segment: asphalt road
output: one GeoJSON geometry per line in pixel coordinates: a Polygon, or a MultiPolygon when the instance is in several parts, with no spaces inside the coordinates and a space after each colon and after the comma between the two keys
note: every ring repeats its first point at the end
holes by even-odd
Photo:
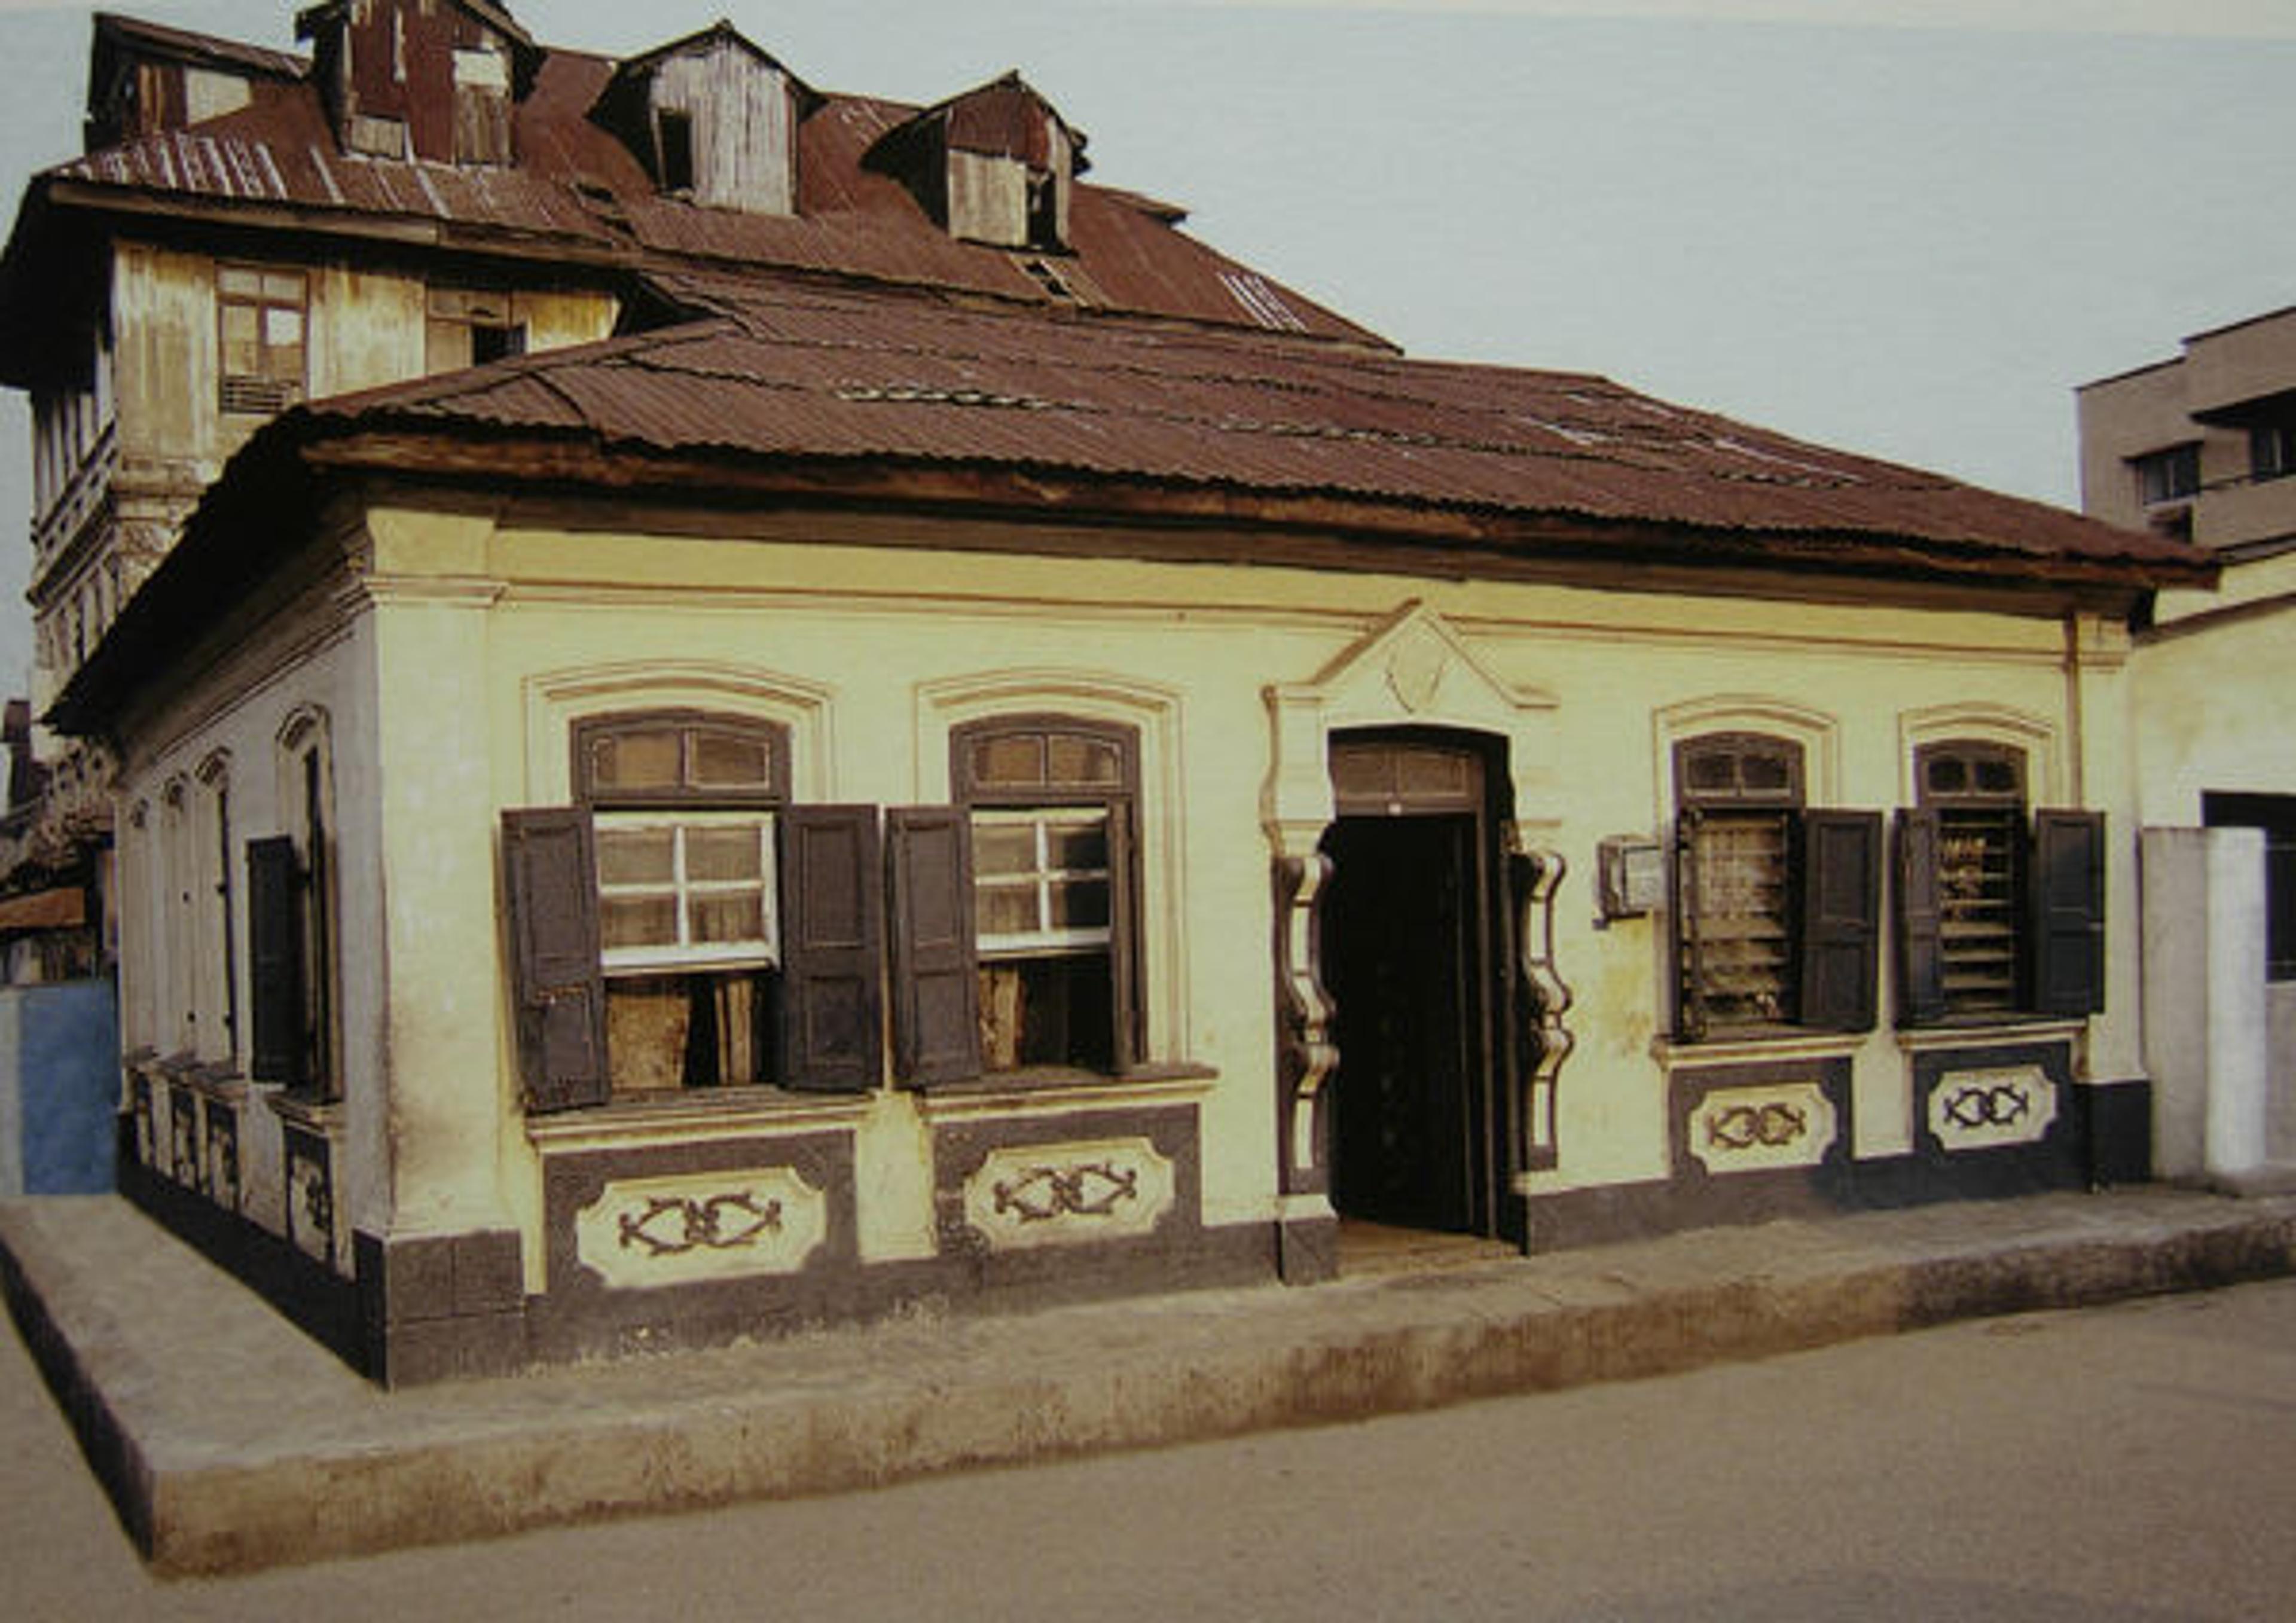
{"type": "Polygon", "coordinates": [[[2029,1623],[2296,1618],[2296,1280],[2103,1308],[1982,1322],[1658,1380],[1467,1406],[1439,1413],[926,1482],[870,1494],[575,1529],[218,1580],[155,1581],[138,1564],[17,1340],[0,1334],[0,1619],[615,1619],[619,1623],[919,1618],[1095,1623],[1121,1619],[2003,1619],[2029,1623]]]}

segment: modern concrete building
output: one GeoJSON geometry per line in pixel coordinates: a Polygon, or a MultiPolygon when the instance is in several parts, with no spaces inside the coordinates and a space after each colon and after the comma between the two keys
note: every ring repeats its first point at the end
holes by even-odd
{"type": "Polygon", "coordinates": [[[2175,357],[2086,385],[2078,391],[2084,507],[2095,517],[2192,538],[2222,565],[2216,590],[2161,592],[2135,632],[2140,811],[2146,832],[2147,1056],[2156,1086],[2156,1152],[2162,1172],[2247,1185],[2285,1180],[2296,1165],[2296,717],[2288,701],[2296,692],[2296,308],[2271,313],[2187,338],[2175,357]]]}

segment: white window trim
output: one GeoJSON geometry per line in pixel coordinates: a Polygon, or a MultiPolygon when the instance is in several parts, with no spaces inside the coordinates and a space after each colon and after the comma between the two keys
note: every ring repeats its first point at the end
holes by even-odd
{"type": "MultiPolygon", "coordinates": [[[[1112,894],[1113,872],[1107,866],[1088,869],[1054,868],[1048,860],[1047,836],[1053,827],[1106,826],[1109,816],[1103,806],[976,808],[970,814],[976,832],[984,827],[1027,827],[1035,837],[1035,865],[1025,873],[994,875],[975,874],[975,891],[1032,889],[1037,899],[1036,916],[1040,922],[1051,919],[1053,889],[1062,881],[1099,881],[1112,894]]],[[[985,961],[1106,951],[1113,946],[1113,920],[1096,927],[1055,928],[1045,922],[1034,930],[1001,932],[977,931],[976,954],[985,961]]]]}
{"type": "Polygon", "coordinates": [[[673,897],[679,939],[676,945],[601,948],[601,970],[608,978],[691,971],[775,967],[780,963],[778,906],[774,816],[767,812],[676,811],[666,808],[635,811],[603,811],[594,814],[594,827],[602,833],[611,830],[666,830],[673,835],[673,874],[667,886],[660,882],[611,884],[601,876],[598,889],[601,903],[620,897],[673,897]],[[756,829],[760,847],[759,881],[692,881],[685,874],[685,831],[699,827],[745,827],[756,829]],[[754,940],[695,943],[688,939],[691,898],[754,894],[760,895],[763,935],[754,940]]]}

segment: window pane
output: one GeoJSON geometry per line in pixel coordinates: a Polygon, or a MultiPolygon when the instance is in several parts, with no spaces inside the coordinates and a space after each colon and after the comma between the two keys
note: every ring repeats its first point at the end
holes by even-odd
{"type": "Polygon", "coordinates": [[[1929,793],[1937,794],[1952,794],[1963,792],[1967,785],[1967,767],[1964,760],[1957,757],[1941,757],[1931,759],[1928,766],[1927,778],[1929,793]]]}
{"type": "Polygon", "coordinates": [[[745,891],[733,894],[696,897],[691,903],[692,939],[697,943],[758,942],[765,937],[762,894],[757,891],[745,891]]]}
{"type": "Polygon", "coordinates": [[[641,884],[667,884],[675,877],[675,832],[668,828],[601,828],[596,840],[600,881],[608,885],[641,884]]]}
{"type": "Polygon", "coordinates": [[[1052,927],[1065,930],[1105,930],[1110,922],[1109,887],[1105,879],[1055,881],[1051,889],[1052,927]]]}
{"type": "Polygon", "coordinates": [[[756,881],[763,875],[761,845],[758,829],[752,825],[725,827],[694,827],[686,829],[686,874],[689,881],[710,882],[756,881]]]}
{"type": "Polygon", "coordinates": [[[249,269],[226,266],[218,267],[218,288],[226,295],[249,298],[260,297],[262,280],[259,273],[249,269]]]}
{"type": "Polygon", "coordinates": [[[1041,928],[1037,889],[1032,883],[982,885],[976,889],[976,930],[983,937],[1030,933],[1041,928]]]}
{"type": "Polygon", "coordinates": [[[2018,775],[2014,765],[2006,759],[1979,759],[1975,764],[1976,788],[1984,792],[2007,794],[2014,793],[2018,788],[2018,775]]]}
{"type": "Polygon", "coordinates": [[[1749,752],[1741,758],[1743,786],[1749,790],[1773,791],[1784,791],[1791,787],[1792,775],[1788,762],[1779,756],[1749,752]]]}
{"type": "Polygon", "coordinates": [[[274,307],[264,311],[264,339],[266,343],[274,347],[300,346],[303,334],[303,318],[299,309],[274,307]]]}
{"type": "Polygon", "coordinates": [[[1711,792],[1729,791],[1734,787],[1734,758],[1721,752],[1703,752],[1689,757],[1687,775],[1689,787],[1694,790],[1711,792]]]}
{"type": "Polygon", "coordinates": [[[1116,750],[1104,742],[1067,735],[1054,735],[1049,742],[1049,782],[1070,786],[1115,787],[1120,783],[1120,766],[1116,750]]]}
{"type": "Polygon", "coordinates": [[[1037,865],[1037,826],[1033,824],[1007,824],[981,821],[973,825],[974,869],[978,877],[1033,873],[1037,865]]]}
{"type": "Polygon", "coordinates": [[[262,278],[262,294],[267,299],[299,304],[303,296],[302,276],[294,273],[265,273],[262,278]]]}
{"type": "Polygon", "coordinates": [[[603,898],[601,905],[602,943],[608,949],[677,945],[676,898],[666,895],[658,897],[624,897],[603,898]]]}
{"type": "Polygon", "coordinates": [[[973,774],[977,782],[986,784],[1037,785],[1046,782],[1043,740],[1035,734],[992,739],[975,745],[972,751],[973,774]]]}
{"type": "Polygon", "coordinates": [[[1096,820],[1089,824],[1053,824],[1046,828],[1046,865],[1049,870],[1104,872],[1108,866],[1107,834],[1105,823],[1096,820]]]}
{"type": "Polygon", "coordinates": [[[594,741],[591,758],[593,787],[611,790],[676,789],[680,783],[678,735],[673,728],[651,731],[620,733],[594,741]]]}
{"type": "Polygon", "coordinates": [[[693,780],[698,787],[718,789],[767,787],[771,779],[770,749],[766,740],[708,730],[697,730],[693,734],[693,780]]]}

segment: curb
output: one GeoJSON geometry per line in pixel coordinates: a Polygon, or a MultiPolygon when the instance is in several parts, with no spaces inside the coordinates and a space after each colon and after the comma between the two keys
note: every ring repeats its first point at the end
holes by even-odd
{"type": "Polygon", "coordinates": [[[599,1519],[870,1488],[949,1471],[1226,1437],[1669,1373],[1987,1316],[2086,1306],[2296,1273],[2296,1203],[2170,1197],[2176,1220],[2078,1221],[2038,1238],[1946,1242],[1896,1234],[1874,1217],[1738,1232],[1287,1291],[1273,1287],[1106,1304],[1005,1318],[923,1318],[714,1353],[677,1354],[405,1393],[380,1393],[314,1348],[289,1359],[304,1407],[269,1437],[233,1437],[227,1416],[189,1403],[80,1281],[53,1236],[0,1220],[0,1279],[24,1333],[136,1545],[161,1574],[222,1574],[599,1519]]]}

